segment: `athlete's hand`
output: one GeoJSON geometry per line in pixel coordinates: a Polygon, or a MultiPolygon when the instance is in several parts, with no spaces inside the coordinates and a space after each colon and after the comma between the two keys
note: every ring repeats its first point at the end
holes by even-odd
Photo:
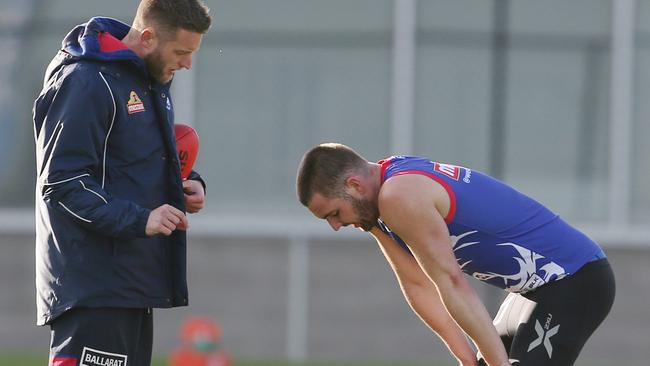
{"type": "Polygon", "coordinates": [[[189,226],[187,219],[184,213],[176,208],[168,204],[165,204],[151,211],[151,212],[148,218],[145,231],[148,236],[160,234],[168,236],[175,230],[186,230],[189,226]]]}
{"type": "MultiPolygon", "coordinates": [[[[477,363],[473,364],[467,364],[469,365],[484,366],[488,366],[488,365],[482,357],[480,358],[479,358],[477,363]]],[[[497,366],[517,366],[518,364],[518,363],[515,365],[509,364],[511,363],[502,363],[504,364],[496,365],[497,366]]],[[[465,364],[462,364],[462,366],[465,366],[465,364]]]]}
{"type": "Polygon", "coordinates": [[[204,206],[205,198],[205,193],[202,184],[198,181],[189,179],[183,181],[183,186],[186,208],[188,213],[196,213],[200,211],[204,206]]]}

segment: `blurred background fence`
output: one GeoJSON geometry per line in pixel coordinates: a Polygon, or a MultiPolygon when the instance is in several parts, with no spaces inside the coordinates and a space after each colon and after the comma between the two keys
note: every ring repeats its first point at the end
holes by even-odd
{"type": "MultiPolygon", "coordinates": [[[[335,235],[298,205],[294,192],[295,169],[304,150],[322,141],[338,141],[354,147],[367,158],[377,160],[394,153],[419,155],[488,172],[541,201],[603,244],[612,260],[618,281],[618,297],[611,316],[588,344],[580,365],[646,365],[650,355],[650,319],[645,313],[650,297],[650,102],[650,0],[206,0],[215,21],[190,71],[177,74],[173,91],[178,121],[195,125],[203,141],[197,168],[208,181],[208,205],[202,214],[191,217],[189,261],[190,304],[188,308],[156,312],[155,353],[165,354],[175,346],[181,319],[190,314],[212,315],[222,323],[225,344],[235,356],[303,359],[450,360],[439,341],[411,313],[401,296],[389,269],[370,238],[353,231],[335,235]]],[[[111,16],[130,24],[138,1],[116,0],[0,0],[0,251],[0,352],[42,352],[47,348],[49,331],[34,326],[33,223],[34,154],[31,106],[40,89],[44,70],[68,30],[95,15],[111,16]]],[[[494,313],[501,294],[476,286],[494,313]]]]}

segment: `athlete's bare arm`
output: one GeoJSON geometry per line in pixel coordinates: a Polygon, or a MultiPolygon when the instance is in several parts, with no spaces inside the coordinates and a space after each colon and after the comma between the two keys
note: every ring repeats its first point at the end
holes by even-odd
{"type": "Polygon", "coordinates": [[[445,191],[440,185],[425,177],[418,175],[404,175],[392,177],[384,183],[380,192],[378,202],[380,214],[385,223],[407,243],[419,265],[436,286],[445,307],[453,319],[474,342],[490,366],[498,366],[509,365],[507,354],[486,310],[476,293],[467,282],[453,254],[450,236],[442,215],[437,208],[444,206],[445,191]]]}
{"type": "Polygon", "coordinates": [[[435,286],[422,270],[414,258],[389,236],[375,226],[370,232],[375,238],[396,276],[402,291],[408,303],[421,320],[441,338],[458,361],[461,366],[478,366],[475,353],[464,333],[454,321],[444,307],[435,286]]]}

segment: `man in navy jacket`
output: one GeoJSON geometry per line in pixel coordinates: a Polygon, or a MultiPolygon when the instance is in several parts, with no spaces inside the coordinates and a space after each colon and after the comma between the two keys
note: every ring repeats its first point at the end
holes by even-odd
{"type": "Polygon", "coordinates": [[[50,324],[52,331],[50,365],[150,365],[152,332],[151,309],[188,305],[186,274],[186,212],[195,213],[203,207],[205,183],[195,171],[186,181],[181,180],[174,133],[174,112],[169,90],[174,71],[191,68],[192,59],[211,23],[207,8],[198,0],[142,0],[132,26],[107,18],[94,18],[74,28],[63,40],[62,47],[47,69],[43,89],[34,104],[34,124],[37,166],[36,201],[36,274],[38,325],[50,324]]]}

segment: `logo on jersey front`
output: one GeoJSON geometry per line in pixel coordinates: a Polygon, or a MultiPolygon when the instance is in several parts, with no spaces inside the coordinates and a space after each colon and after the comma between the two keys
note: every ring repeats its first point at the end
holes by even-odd
{"type": "Polygon", "coordinates": [[[127,366],[127,355],[118,354],[106,352],[94,349],[88,347],[84,347],[81,358],[80,366],[127,366]]]}
{"type": "Polygon", "coordinates": [[[543,327],[540,323],[539,320],[535,319],[535,330],[537,334],[537,338],[531,342],[529,346],[528,351],[529,352],[534,349],[543,344],[543,345],[547,352],[549,359],[552,357],[553,349],[550,338],[555,335],[559,332],[560,325],[559,324],[552,328],[550,326],[552,318],[552,314],[549,313],[543,327]]]}
{"type": "Polygon", "coordinates": [[[460,176],[460,167],[453,165],[434,162],[433,169],[435,171],[451,178],[457,181],[459,180],[460,176]]]}
{"type": "Polygon", "coordinates": [[[467,252],[463,249],[482,244],[472,236],[478,231],[470,231],[456,235],[451,235],[453,251],[462,270],[477,279],[485,282],[490,281],[494,284],[510,292],[523,293],[533,290],[545,284],[566,277],[566,270],[556,263],[531,250],[513,243],[502,243],[494,244],[493,251],[497,250],[503,254],[512,258],[512,262],[503,262],[504,266],[499,268],[508,272],[500,273],[493,271],[486,271],[484,267],[482,272],[476,262],[480,260],[479,254],[467,252]],[[513,248],[507,251],[508,247],[513,248]]]}
{"type": "Polygon", "coordinates": [[[135,91],[131,91],[130,94],[129,100],[127,103],[127,109],[129,114],[137,113],[146,111],[143,103],[135,91]]]}

